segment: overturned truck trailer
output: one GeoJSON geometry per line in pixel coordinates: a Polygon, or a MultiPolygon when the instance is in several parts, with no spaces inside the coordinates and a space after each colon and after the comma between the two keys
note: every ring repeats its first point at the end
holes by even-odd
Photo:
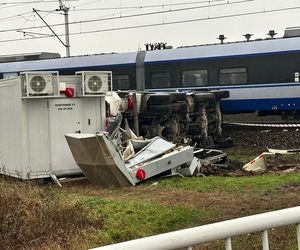
{"type": "Polygon", "coordinates": [[[155,136],[159,136],[174,142],[186,142],[187,139],[201,147],[209,148],[214,147],[224,147],[232,145],[231,141],[223,138],[222,133],[222,116],[220,108],[220,100],[229,97],[229,91],[195,91],[193,92],[171,92],[159,93],[137,92],[117,92],[112,96],[106,97],[106,101],[108,108],[108,113],[113,116],[117,112],[121,111],[123,115],[129,122],[131,127],[135,127],[135,132],[147,138],[151,138],[155,136]]]}

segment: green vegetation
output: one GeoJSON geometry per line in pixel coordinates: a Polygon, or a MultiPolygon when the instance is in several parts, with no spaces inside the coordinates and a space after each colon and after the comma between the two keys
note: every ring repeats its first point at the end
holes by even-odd
{"type": "Polygon", "coordinates": [[[214,176],[199,178],[200,177],[182,178],[171,178],[163,180],[159,185],[166,188],[175,188],[188,190],[192,190],[200,192],[214,192],[218,191],[237,192],[257,192],[261,191],[263,192],[272,190],[273,192],[277,189],[285,185],[296,185],[300,186],[300,173],[294,173],[290,174],[272,174],[257,176],[228,177],[214,176]]]}
{"type": "Polygon", "coordinates": [[[228,156],[229,155],[231,159],[242,162],[244,164],[252,160],[257,156],[268,149],[264,148],[264,149],[253,150],[253,148],[250,144],[248,147],[242,146],[244,147],[238,146],[233,147],[225,149],[224,148],[224,152],[226,152],[228,156]]]}
{"type": "Polygon", "coordinates": [[[213,215],[213,213],[200,209],[194,209],[176,206],[173,207],[154,204],[149,202],[144,202],[133,200],[124,201],[108,200],[95,196],[87,196],[82,197],[81,204],[84,204],[87,213],[93,217],[101,214],[105,215],[104,227],[97,232],[98,239],[94,242],[94,246],[114,243],[161,233],[198,225],[203,223],[209,217],[213,215]]]}
{"type": "MultiPolygon", "coordinates": [[[[207,177],[165,178],[148,181],[135,187],[119,189],[104,189],[93,186],[85,180],[80,180],[63,183],[63,188],[59,188],[53,185],[47,186],[42,186],[9,178],[0,177],[0,236],[1,248],[6,249],[85,249],[172,231],[211,223],[243,216],[300,205],[300,172],[285,174],[265,174],[260,176],[226,177],[215,176],[207,177]]],[[[296,249],[297,244],[296,239],[295,226],[290,226],[269,231],[270,239],[270,245],[272,249],[296,249]]],[[[261,242],[259,233],[256,233],[233,238],[233,248],[238,249],[261,249],[261,242]]],[[[202,245],[195,249],[224,249],[224,241],[218,241],[202,245]]]]}

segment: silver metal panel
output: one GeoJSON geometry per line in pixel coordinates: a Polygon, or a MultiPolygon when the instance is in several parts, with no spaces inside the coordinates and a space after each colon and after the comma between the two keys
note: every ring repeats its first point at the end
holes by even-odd
{"type": "Polygon", "coordinates": [[[159,137],[156,137],[151,140],[153,141],[149,143],[149,144],[130,159],[128,164],[126,164],[127,167],[131,167],[138,164],[154,158],[167,152],[167,151],[176,147],[176,145],[165,140],[159,137]]]}
{"type": "Polygon", "coordinates": [[[139,91],[144,91],[145,87],[145,70],[144,61],[146,53],[145,51],[140,51],[137,53],[136,62],[136,82],[137,82],[136,86],[136,90],[139,91]]]}
{"type": "Polygon", "coordinates": [[[23,178],[27,178],[23,170],[25,162],[23,156],[23,145],[22,141],[23,137],[22,130],[22,116],[21,93],[21,86],[18,79],[0,80],[0,172],[6,174],[15,176],[23,178]]]}
{"type": "Polygon", "coordinates": [[[128,171],[124,164],[122,157],[117,150],[113,143],[103,134],[99,134],[98,136],[91,134],[67,134],[66,138],[75,160],[82,170],[90,182],[94,184],[107,187],[112,186],[124,186],[135,185],[128,171]]]}

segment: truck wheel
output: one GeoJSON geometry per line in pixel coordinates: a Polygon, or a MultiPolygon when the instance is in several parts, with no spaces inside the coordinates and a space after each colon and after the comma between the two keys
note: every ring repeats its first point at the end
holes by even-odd
{"type": "Polygon", "coordinates": [[[168,94],[150,94],[149,93],[148,98],[147,104],[149,105],[153,105],[170,104],[172,103],[171,96],[168,94]]]}
{"type": "Polygon", "coordinates": [[[148,110],[150,114],[159,114],[157,115],[171,114],[173,110],[172,109],[172,105],[148,105],[148,110]]]}
{"type": "Polygon", "coordinates": [[[201,133],[201,129],[198,127],[190,127],[189,129],[189,133],[192,135],[200,135],[201,133]]]}
{"type": "Polygon", "coordinates": [[[175,102],[182,101],[186,101],[186,93],[182,92],[172,92],[174,93],[170,93],[171,98],[173,103],[175,102]]]}
{"type": "Polygon", "coordinates": [[[184,102],[176,102],[178,103],[173,103],[172,106],[172,111],[175,113],[186,113],[187,111],[187,104],[184,102]]]}
{"type": "Polygon", "coordinates": [[[194,95],[194,98],[197,103],[210,102],[215,101],[216,99],[215,95],[211,93],[207,92],[208,93],[202,92],[204,93],[198,93],[194,95]]]}

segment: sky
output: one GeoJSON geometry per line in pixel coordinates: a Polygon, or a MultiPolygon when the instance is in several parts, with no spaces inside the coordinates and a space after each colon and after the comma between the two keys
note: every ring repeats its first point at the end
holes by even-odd
{"type": "MultiPolygon", "coordinates": [[[[154,0],[150,1],[140,0],[70,0],[61,2],[69,8],[70,51],[71,56],[115,52],[130,52],[145,48],[144,43],[164,42],[174,47],[212,43],[218,43],[217,37],[221,34],[225,35],[227,42],[244,40],[243,35],[247,33],[253,34],[252,39],[266,38],[269,30],[274,30],[278,33],[277,37],[282,37],[285,28],[300,26],[300,0],[178,0],[154,0]]],[[[30,0],[0,0],[0,55],[41,52],[55,52],[65,56],[66,50],[63,44],[55,37],[42,37],[53,33],[48,27],[39,27],[46,25],[38,15],[39,14],[65,44],[64,14],[60,11],[55,11],[59,6],[59,1],[46,0],[42,1],[30,0]],[[33,12],[33,8],[37,10],[37,14],[33,12]]]]}

